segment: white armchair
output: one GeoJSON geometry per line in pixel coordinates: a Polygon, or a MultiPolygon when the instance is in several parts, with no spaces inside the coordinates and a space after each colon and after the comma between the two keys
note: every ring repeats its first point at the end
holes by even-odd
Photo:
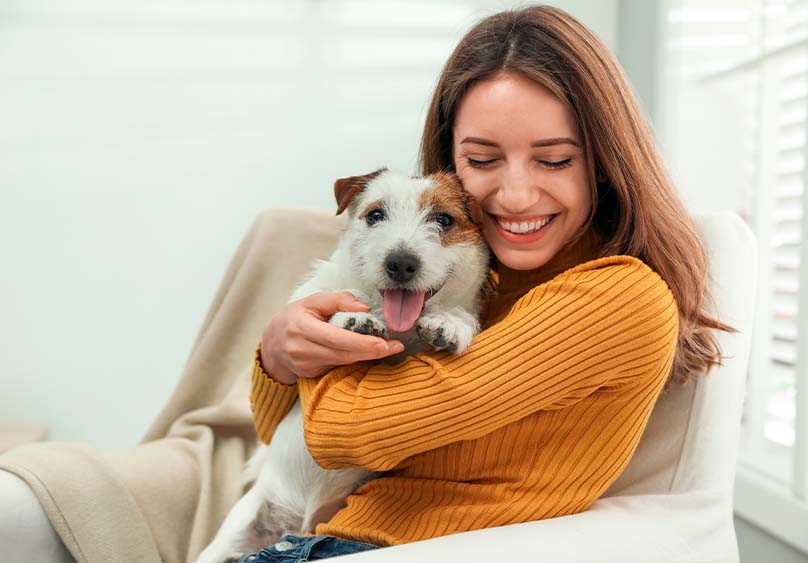
{"type": "MultiPolygon", "coordinates": [[[[244,376],[258,336],[270,315],[277,310],[315,257],[327,257],[335,243],[342,220],[324,213],[274,211],[261,214],[234,256],[197,339],[180,382],[138,448],[101,455],[80,444],[37,444],[15,448],[0,457],[0,467],[23,477],[31,491],[19,479],[5,480],[22,491],[18,496],[5,496],[16,508],[33,507],[32,523],[45,521],[30,491],[35,493],[65,546],[77,561],[190,561],[208,542],[232,503],[241,493],[239,475],[255,439],[247,398],[250,378],[244,376]]],[[[564,562],[737,562],[738,554],[732,516],[732,490],[748,357],[755,287],[756,249],[752,233],[737,216],[728,213],[698,216],[697,225],[708,249],[713,289],[720,319],[738,329],[738,333],[718,335],[726,361],[720,369],[661,395],[633,460],[603,498],[582,514],[461,534],[347,556],[358,562],[456,562],[473,563],[497,560],[564,562]]],[[[25,522],[15,515],[16,530],[25,522]]]]}
{"type": "Polygon", "coordinates": [[[716,213],[697,216],[697,226],[708,252],[712,287],[720,319],[738,329],[736,334],[719,334],[721,349],[726,358],[723,366],[683,387],[668,390],[660,397],[638,448],[627,469],[600,500],[584,513],[535,522],[466,533],[348,556],[351,561],[395,563],[461,561],[465,563],[490,562],[494,552],[498,561],[544,561],[557,563],[640,562],[738,562],[738,554],[732,511],[734,474],[738,448],[742,405],[750,347],[750,329],[753,317],[757,261],[755,240],[749,228],[733,213],[716,213]]]}

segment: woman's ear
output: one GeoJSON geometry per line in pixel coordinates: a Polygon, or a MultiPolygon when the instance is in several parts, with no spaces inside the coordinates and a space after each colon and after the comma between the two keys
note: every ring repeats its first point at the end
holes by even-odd
{"type": "Polygon", "coordinates": [[[608,182],[608,178],[604,172],[599,168],[598,168],[596,172],[596,181],[598,184],[602,184],[608,182]]]}
{"type": "Polygon", "coordinates": [[[335,181],[334,188],[335,197],[338,207],[336,215],[341,214],[350,204],[356,196],[359,193],[366,187],[369,181],[386,171],[388,168],[382,168],[364,175],[342,178],[335,181]]]}

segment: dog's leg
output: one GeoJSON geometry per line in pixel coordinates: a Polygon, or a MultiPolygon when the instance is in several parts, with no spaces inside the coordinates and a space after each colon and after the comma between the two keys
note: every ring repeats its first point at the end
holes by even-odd
{"type": "Polygon", "coordinates": [[[259,550],[264,545],[256,545],[257,538],[256,526],[265,502],[255,486],[236,503],[228,514],[214,539],[200,554],[196,559],[196,563],[219,563],[235,556],[246,552],[259,550]]]}
{"type": "MultiPolygon", "coordinates": [[[[332,325],[359,333],[386,338],[387,334],[387,329],[386,324],[380,316],[371,312],[364,313],[360,312],[338,312],[333,315],[329,321],[332,325]]],[[[353,294],[358,300],[367,304],[371,304],[370,298],[362,292],[358,290],[346,290],[353,294]]]]}
{"type": "Polygon", "coordinates": [[[470,346],[475,335],[479,333],[479,323],[476,317],[468,311],[460,307],[456,307],[445,310],[437,307],[424,313],[419,319],[416,325],[416,331],[420,338],[436,349],[458,354],[462,353],[470,346]]]}

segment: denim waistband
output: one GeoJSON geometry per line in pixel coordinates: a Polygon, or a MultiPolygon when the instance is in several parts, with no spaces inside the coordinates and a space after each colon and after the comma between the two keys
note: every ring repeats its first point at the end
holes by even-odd
{"type": "Polygon", "coordinates": [[[377,549],[379,546],[348,540],[341,539],[325,535],[321,536],[301,537],[290,535],[285,535],[276,544],[265,547],[257,553],[246,553],[239,559],[239,563],[293,563],[311,561],[377,549]]]}

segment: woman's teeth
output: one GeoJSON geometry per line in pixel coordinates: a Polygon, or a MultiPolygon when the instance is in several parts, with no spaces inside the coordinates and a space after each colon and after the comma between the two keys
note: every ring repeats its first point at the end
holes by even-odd
{"type": "Polygon", "coordinates": [[[500,218],[496,218],[497,223],[505,230],[517,234],[525,234],[537,231],[548,224],[555,216],[555,214],[548,216],[541,220],[537,221],[530,221],[522,222],[508,221],[500,218]]]}

